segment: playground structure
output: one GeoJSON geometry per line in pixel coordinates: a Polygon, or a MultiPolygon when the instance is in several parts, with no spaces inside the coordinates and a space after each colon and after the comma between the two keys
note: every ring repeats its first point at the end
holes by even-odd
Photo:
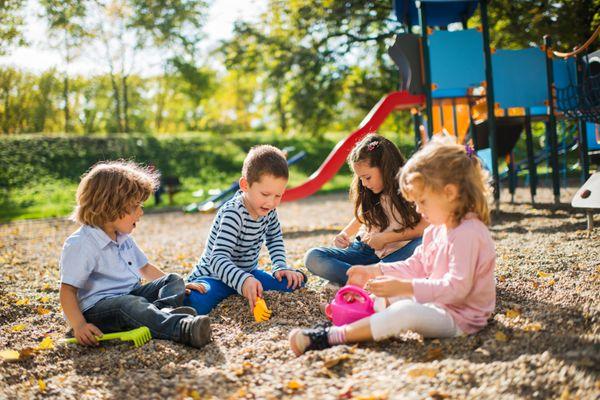
{"type": "Polygon", "coordinates": [[[398,67],[401,81],[399,91],[385,95],[363,120],[357,130],[338,143],[321,166],[305,183],[286,191],[283,201],[293,201],[313,194],[338,172],[355,143],[371,132],[376,131],[390,113],[396,110],[412,110],[415,143],[417,147],[432,137],[433,133],[445,131],[457,137],[458,143],[471,142],[493,174],[495,204],[499,206],[500,182],[503,177],[508,177],[510,193],[514,194],[517,170],[528,170],[531,200],[535,201],[538,164],[547,160],[551,171],[554,200],[558,203],[560,196],[559,156],[578,149],[582,183],[589,177],[590,157],[600,154],[600,52],[588,52],[600,33],[600,27],[583,46],[571,53],[553,52],[551,37],[544,36],[544,46],[515,50],[495,50],[490,47],[487,0],[470,1],[440,0],[393,0],[395,15],[405,28],[388,52],[398,67]],[[541,121],[546,125],[546,148],[539,154],[534,154],[532,122],[541,121]],[[524,130],[528,159],[515,164],[513,150],[524,130]],[[562,144],[558,143],[557,120],[570,122],[577,127],[577,134],[567,141],[568,127],[564,124],[562,144]],[[475,29],[464,29],[479,5],[482,26],[475,29]],[[507,160],[508,171],[501,175],[498,161],[501,156],[507,160]],[[452,25],[462,24],[463,29],[432,29],[452,25]],[[411,34],[412,26],[420,26],[420,35],[411,34]]]}

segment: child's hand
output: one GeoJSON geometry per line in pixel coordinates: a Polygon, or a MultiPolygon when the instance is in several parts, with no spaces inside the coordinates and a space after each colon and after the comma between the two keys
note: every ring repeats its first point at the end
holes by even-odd
{"type": "Polygon", "coordinates": [[[258,298],[262,298],[263,292],[262,284],[258,280],[253,277],[248,277],[244,282],[242,289],[243,296],[248,299],[249,304],[251,313],[253,312],[256,302],[258,298]]]}
{"type": "Polygon", "coordinates": [[[102,336],[103,334],[96,326],[90,323],[84,323],[78,327],[74,327],[74,337],[77,339],[78,343],[88,346],[98,346],[99,344],[96,338],[102,336]]]}
{"type": "Polygon", "coordinates": [[[287,287],[288,289],[292,289],[294,290],[300,286],[304,280],[304,276],[300,272],[289,270],[279,270],[274,273],[274,277],[280,282],[281,282],[283,278],[286,278],[288,282],[287,287]]]}
{"type": "Polygon", "coordinates": [[[193,282],[189,282],[185,284],[185,294],[190,294],[191,290],[194,290],[204,294],[205,292],[206,294],[207,290],[205,286],[201,283],[193,282]]]}
{"type": "Polygon", "coordinates": [[[389,297],[412,296],[412,283],[411,281],[383,275],[384,276],[379,276],[369,280],[365,285],[365,289],[378,297],[389,297]]]}
{"type": "Polygon", "coordinates": [[[378,264],[366,266],[362,265],[357,265],[350,268],[346,273],[348,275],[348,279],[347,284],[363,287],[368,280],[381,275],[381,271],[378,264]]]}
{"type": "Polygon", "coordinates": [[[350,244],[350,240],[348,236],[345,232],[342,231],[335,237],[334,242],[334,246],[340,248],[347,248],[350,244]]]}
{"type": "Polygon", "coordinates": [[[379,250],[383,248],[386,244],[385,239],[385,237],[383,233],[372,232],[370,233],[366,233],[363,239],[361,240],[375,250],[379,250]]]}

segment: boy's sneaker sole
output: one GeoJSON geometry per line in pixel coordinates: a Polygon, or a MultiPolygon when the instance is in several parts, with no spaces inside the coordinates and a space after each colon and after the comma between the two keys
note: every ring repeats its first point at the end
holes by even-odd
{"type": "Polygon", "coordinates": [[[192,307],[186,306],[178,306],[180,307],[169,308],[171,307],[163,308],[162,307],[161,311],[171,314],[183,314],[192,316],[196,316],[198,315],[196,310],[192,307]]]}

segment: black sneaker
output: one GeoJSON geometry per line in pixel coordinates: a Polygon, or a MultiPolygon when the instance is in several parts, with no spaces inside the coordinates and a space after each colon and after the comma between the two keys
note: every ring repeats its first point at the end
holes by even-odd
{"type": "Polygon", "coordinates": [[[161,311],[172,314],[184,314],[193,316],[197,316],[197,312],[193,307],[185,306],[180,306],[178,307],[172,307],[174,308],[168,307],[162,308],[161,311]]]}
{"type": "Polygon", "coordinates": [[[201,316],[187,317],[181,320],[181,330],[180,341],[193,347],[201,348],[211,340],[211,328],[208,316],[202,314],[201,316]]]}
{"type": "Polygon", "coordinates": [[[305,352],[312,350],[319,350],[331,347],[328,340],[328,334],[331,325],[327,324],[317,324],[314,328],[306,329],[301,329],[297,328],[292,330],[289,335],[290,346],[295,355],[299,356],[305,352]]]}

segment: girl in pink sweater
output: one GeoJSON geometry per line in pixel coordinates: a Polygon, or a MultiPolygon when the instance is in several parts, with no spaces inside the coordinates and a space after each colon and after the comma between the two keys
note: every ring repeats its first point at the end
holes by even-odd
{"type": "Polygon", "coordinates": [[[485,326],[495,306],[495,250],[491,236],[486,226],[489,222],[487,175],[472,149],[438,140],[431,142],[413,156],[401,170],[400,185],[403,196],[416,204],[417,210],[430,225],[424,232],[422,245],[417,248],[412,256],[404,261],[352,267],[348,271],[348,283],[363,287],[376,297],[376,303],[383,303],[383,309],[368,317],[345,326],[319,326],[313,329],[293,329],[289,336],[291,349],[297,356],[309,350],[325,348],[337,344],[387,339],[408,330],[419,333],[427,338],[441,338],[475,333],[485,326]]]}

